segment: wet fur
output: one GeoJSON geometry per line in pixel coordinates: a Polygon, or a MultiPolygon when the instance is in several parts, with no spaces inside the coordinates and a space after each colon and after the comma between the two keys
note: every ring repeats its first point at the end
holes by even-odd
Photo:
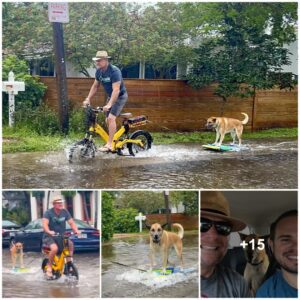
{"type": "Polygon", "coordinates": [[[168,224],[160,225],[159,223],[155,223],[151,225],[146,225],[150,230],[150,253],[151,271],[155,263],[155,255],[158,251],[162,258],[162,272],[165,273],[167,267],[169,252],[171,247],[174,247],[181,264],[181,268],[183,268],[183,259],[182,255],[183,247],[182,239],[184,234],[184,230],[181,224],[175,223],[171,225],[179,229],[178,233],[168,232],[162,228],[168,224]]]}
{"type": "Polygon", "coordinates": [[[208,118],[205,127],[208,129],[215,129],[216,131],[216,138],[214,144],[217,146],[221,146],[225,136],[225,134],[230,133],[232,137],[233,141],[233,145],[235,142],[236,135],[239,141],[239,146],[241,146],[241,138],[243,130],[243,125],[247,124],[249,120],[249,118],[247,114],[246,113],[242,113],[245,117],[243,121],[241,121],[237,119],[222,117],[212,117],[208,118]]]}
{"type": "Polygon", "coordinates": [[[254,250],[252,248],[252,244],[248,243],[253,239],[255,240],[255,244],[257,244],[259,238],[265,240],[265,237],[260,237],[255,234],[246,235],[240,233],[241,239],[249,244],[244,250],[245,256],[247,260],[246,267],[244,271],[244,277],[248,283],[250,289],[253,296],[255,296],[257,290],[261,284],[263,280],[264,276],[267,271],[269,264],[269,259],[264,247],[264,250],[259,250],[256,246],[254,250]]]}
{"type": "Polygon", "coordinates": [[[23,244],[19,242],[15,243],[11,243],[10,249],[12,264],[12,268],[15,268],[17,263],[17,260],[19,260],[20,268],[24,268],[23,255],[24,257],[23,250],[23,244]]]}

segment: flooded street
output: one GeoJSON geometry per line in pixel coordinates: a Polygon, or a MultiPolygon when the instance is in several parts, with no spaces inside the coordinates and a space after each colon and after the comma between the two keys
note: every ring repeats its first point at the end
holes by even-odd
{"type": "Polygon", "coordinates": [[[118,156],[114,154],[97,153],[95,159],[76,159],[70,164],[67,159],[64,152],[3,154],[3,188],[16,188],[23,189],[37,188],[83,189],[88,188],[141,189],[164,188],[176,188],[180,189],[207,188],[229,189],[236,188],[297,188],[297,140],[279,139],[259,140],[244,141],[244,150],[237,152],[215,152],[204,150],[201,145],[197,143],[165,145],[154,145],[152,149],[135,157],[123,156],[118,156]]]}
{"type": "Polygon", "coordinates": [[[45,280],[41,268],[41,264],[43,256],[41,253],[31,252],[26,252],[24,255],[24,261],[26,272],[22,273],[13,272],[11,268],[11,261],[8,247],[3,249],[2,292],[4,298],[77,298],[99,298],[100,292],[100,280],[99,275],[100,273],[99,252],[74,253],[74,262],[78,269],[79,273],[79,281],[77,284],[68,282],[65,276],[63,276],[57,280],[49,281],[45,280]]]}
{"type": "MultiPolygon", "coordinates": [[[[131,298],[136,297],[159,298],[178,298],[183,297],[194,298],[198,298],[199,294],[198,289],[199,285],[198,264],[199,251],[198,238],[197,234],[186,234],[183,240],[183,249],[184,273],[177,273],[165,276],[156,275],[148,271],[150,266],[149,257],[149,236],[144,236],[113,239],[112,241],[102,244],[102,297],[126,297],[131,298]]],[[[176,266],[180,265],[174,249],[171,249],[169,259],[171,265],[176,266]]],[[[157,255],[157,267],[161,267],[161,260],[157,255]]]]}

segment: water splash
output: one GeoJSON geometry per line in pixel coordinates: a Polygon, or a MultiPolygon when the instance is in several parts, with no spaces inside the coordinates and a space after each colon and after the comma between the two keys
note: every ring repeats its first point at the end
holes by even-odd
{"type": "Polygon", "coordinates": [[[132,283],[140,283],[149,287],[157,289],[167,286],[171,286],[176,284],[176,283],[188,281],[193,278],[197,277],[199,275],[198,274],[195,268],[194,272],[184,273],[179,272],[171,274],[166,276],[157,274],[152,272],[144,272],[136,270],[132,270],[116,276],[116,279],[120,281],[125,280],[132,283]]]}

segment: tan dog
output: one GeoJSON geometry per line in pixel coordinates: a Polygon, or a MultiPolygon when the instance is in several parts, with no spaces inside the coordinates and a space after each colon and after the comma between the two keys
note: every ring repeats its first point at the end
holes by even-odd
{"type": "Polygon", "coordinates": [[[150,251],[151,271],[155,263],[155,252],[159,252],[162,258],[162,272],[165,273],[166,271],[168,261],[169,251],[171,247],[174,247],[177,254],[180,260],[181,264],[181,268],[183,268],[183,259],[182,254],[183,248],[182,239],[184,234],[184,230],[181,224],[176,223],[172,224],[173,227],[177,227],[179,229],[178,233],[168,232],[162,228],[168,224],[160,225],[159,223],[155,223],[150,226],[146,224],[146,226],[150,231],[150,251]]]}
{"type": "Polygon", "coordinates": [[[241,146],[241,138],[243,130],[243,125],[247,124],[249,120],[249,118],[247,114],[246,113],[242,113],[245,117],[243,121],[241,121],[236,119],[223,117],[211,117],[207,119],[206,128],[211,129],[215,129],[216,131],[216,139],[214,144],[217,146],[221,146],[224,139],[226,133],[231,133],[231,135],[233,139],[233,145],[235,142],[236,135],[239,141],[239,146],[241,146]]]}
{"type": "Polygon", "coordinates": [[[12,267],[15,268],[17,263],[18,258],[19,260],[20,268],[24,268],[23,257],[23,244],[19,242],[16,243],[12,242],[10,249],[12,263],[12,267]]]}
{"type": "Polygon", "coordinates": [[[240,233],[240,238],[248,244],[244,249],[245,254],[247,261],[246,267],[244,271],[244,277],[248,283],[250,289],[254,297],[257,290],[261,284],[264,276],[267,271],[269,265],[269,261],[268,256],[265,250],[265,239],[255,234],[246,235],[240,233]],[[254,243],[249,241],[254,240],[254,243]]]}

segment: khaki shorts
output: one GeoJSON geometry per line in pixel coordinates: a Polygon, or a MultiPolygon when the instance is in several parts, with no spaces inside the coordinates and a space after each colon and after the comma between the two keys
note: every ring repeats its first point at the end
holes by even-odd
{"type": "Polygon", "coordinates": [[[116,101],[112,106],[109,111],[106,112],[106,118],[111,114],[117,117],[118,116],[119,116],[122,110],[126,103],[127,102],[128,96],[127,92],[126,92],[116,100],[116,101]]]}

